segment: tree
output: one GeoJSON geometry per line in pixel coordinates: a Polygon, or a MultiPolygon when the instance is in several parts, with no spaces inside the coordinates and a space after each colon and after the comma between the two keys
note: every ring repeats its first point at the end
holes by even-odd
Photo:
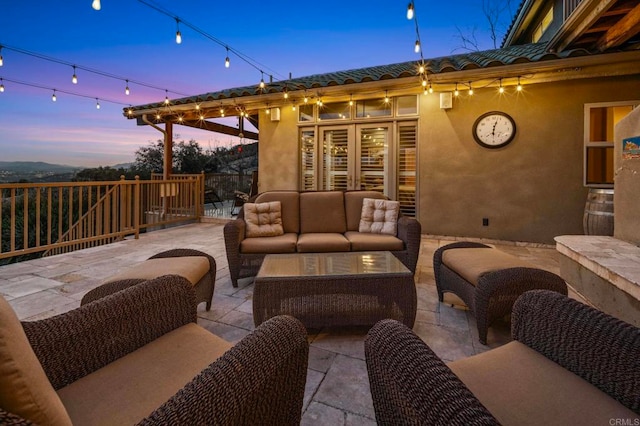
{"type": "Polygon", "coordinates": [[[162,173],[164,164],[163,157],[164,159],[164,141],[158,140],[156,143],[150,142],[149,145],[141,147],[135,152],[135,159],[133,169],[138,172],[141,178],[146,178],[150,177],[151,173],[162,173]]]}
{"type": "MultiPolygon", "coordinates": [[[[498,49],[498,45],[499,35],[507,30],[509,23],[504,22],[505,13],[509,20],[513,15],[511,4],[511,0],[482,0],[482,13],[486,19],[489,35],[492,41],[492,49],[498,49]]],[[[478,51],[482,50],[476,35],[477,27],[470,28],[465,31],[456,26],[458,33],[456,37],[460,40],[461,46],[455,50],[461,49],[465,51],[478,51]]]]}

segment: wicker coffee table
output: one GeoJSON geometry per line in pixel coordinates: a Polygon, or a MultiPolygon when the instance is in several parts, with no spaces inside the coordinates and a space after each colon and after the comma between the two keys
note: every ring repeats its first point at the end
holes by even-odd
{"type": "Polygon", "coordinates": [[[394,318],[412,328],[415,320],[417,300],[413,275],[391,252],[300,253],[267,255],[255,280],[253,299],[254,322],[256,326],[276,315],[287,314],[296,317],[308,328],[319,328],[327,326],[362,325],[372,325],[383,318],[394,318]]]}

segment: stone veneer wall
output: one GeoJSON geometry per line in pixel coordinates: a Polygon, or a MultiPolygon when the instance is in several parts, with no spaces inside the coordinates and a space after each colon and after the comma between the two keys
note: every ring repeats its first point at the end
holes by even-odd
{"type": "Polygon", "coordinates": [[[630,113],[615,126],[614,138],[615,142],[614,153],[615,162],[614,168],[615,172],[614,185],[615,190],[614,199],[614,237],[631,243],[640,246],[640,158],[628,159],[622,159],[623,139],[631,137],[640,137],[640,106],[630,113]]]}

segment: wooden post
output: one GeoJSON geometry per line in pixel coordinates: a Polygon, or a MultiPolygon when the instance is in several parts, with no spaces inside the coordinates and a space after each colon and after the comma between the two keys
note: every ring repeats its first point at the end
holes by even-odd
{"type": "Polygon", "coordinates": [[[165,122],[164,147],[164,157],[163,176],[163,180],[168,180],[172,172],[172,148],[173,140],[172,142],[173,127],[173,123],[169,121],[165,122]]]}

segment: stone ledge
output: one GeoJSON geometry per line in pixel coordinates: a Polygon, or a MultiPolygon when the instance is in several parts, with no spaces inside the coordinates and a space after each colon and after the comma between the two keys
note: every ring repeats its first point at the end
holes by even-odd
{"type": "Polygon", "coordinates": [[[557,251],[578,263],[598,276],[614,285],[619,289],[640,301],[640,247],[634,245],[622,240],[607,236],[566,235],[555,237],[557,251]]]}

